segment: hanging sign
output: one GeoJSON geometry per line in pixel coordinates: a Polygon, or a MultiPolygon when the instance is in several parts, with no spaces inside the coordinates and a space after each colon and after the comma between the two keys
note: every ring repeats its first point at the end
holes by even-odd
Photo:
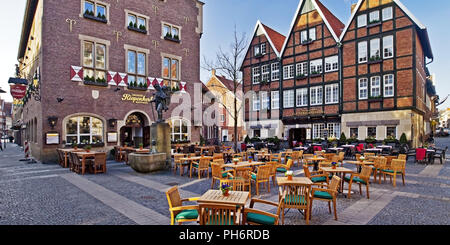
{"type": "Polygon", "coordinates": [[[10,91],[13,98],[19,100],[23,99],[25,97],[26,93],[27,86],[23,85],[15,84],[17,85],[10,85],[10,91]]]}

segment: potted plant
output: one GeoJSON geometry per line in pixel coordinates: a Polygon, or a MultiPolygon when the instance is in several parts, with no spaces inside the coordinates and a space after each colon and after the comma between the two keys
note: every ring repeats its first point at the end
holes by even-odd
{"type": "Polygon", "coordinates": [[[92,147],[89,145],[86,145],[84,149],[87,150],[85,151],[89,153],[91,151],[92,147]]]}
{"type": "Polygon", "coordinates": [[[144,147],[143,143],[140,143],[139,145],[139,149],[142,150],[143,150],[143,145],[144,147]]]}
{"type": "Polygon", "coordinates": [[[75,143],[72,143],[72,147],[74,150],[78,150],[78,147],[77,143],[73,142],[75,143]]]}
{"type": "Polygon", "coordinates": [[[220,188],[220,189],[222,192],[223,196],[229,196],[229,192],[230,192],[232,188],[227,184],[222,184],[220,188]]]}
{"type": "Polygon", "coordinates": [[[346,144],[347,143],[347,139],[345,134],[343,131],[339,140],[341,144],[346,144]]]}
{"type": "Polygon", "coordinates": [[[407,138],[405,133],[403,133],[400,138],[400,143],[401,145],[405,145],[408,144],[407,138]]]}
{"type": "Polygon", "coordinates": [[[360,162],[364,162],[365,161],[365,157],[363,156],[362,155],[359,159],[360,162]]]}
{"type": "Polygon", "coordinates": [[[241,160],[238,158],[234,158],[233,161],[233,162],[236,166],[239,162],[241,160]]]}
{"type": "Polygon", "coordinates": [[[332,162],[332,169],[336,169],[337,167],[337,162],[332,162]]]}
{"type": "Polygon", "coordinates": [[[285,175],[289,181],[292,181],[293,179],[293,171],[286,171],[285,175]]]}
{"type": "Polygon", "coordinates": [[[251,156],[248,157],[248,162],[251,163],[252,163],[253,159],[253,157],[251,156]]]}

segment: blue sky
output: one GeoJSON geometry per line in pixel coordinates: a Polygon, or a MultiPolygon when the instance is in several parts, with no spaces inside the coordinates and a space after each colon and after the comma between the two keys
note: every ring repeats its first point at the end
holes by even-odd
{"type": "MultiPolygon", "coordinates": [[[[281,33],[287,35],[293,17],[297,8],[299,0],[203,0],[205,4],[204,9],[204,34],[201,41],[201,57],[206,56],[209,60],[214,58],[219,46],[225,49],[231,44],[235,24],[239,33],[246,33],[249,40],[258,19],[267,25],[281,33]]],[[[438,0],[402,0],[402,2],[428,29],[435,60],[429,67],[431,73],[436,75],[437,93],[444,99],[450,92],[450,84],[445,79],[450,76],[449,62],[446,57],[450,57],[450,50],[447,43],[450,37],[446,18],[450,12],[450,1],[438,0]]],[[[9,92],[7,81],[9,77],[14,75],[14,66],[17,62],[16,60],[24,10],[25,0],[15,0],[13,1],[4,1],[0,17],[0,28],[2,32],[0,36],[0,46],[2,58],[0,60],[0,87],[9,92]]],[[[357,0],[322,0],[323,4],[331,10],[346,25],[350,17],[350,6],[357,0]]],[[[202,70],[200,79],[205,82],[210,76],[209,72],[202,70]]],[[[1,94],[2,98],[8,101],[13,100],[9,94],[1,94]]],[[[450,100],[439,108],[450,107],[450,100]]]]}

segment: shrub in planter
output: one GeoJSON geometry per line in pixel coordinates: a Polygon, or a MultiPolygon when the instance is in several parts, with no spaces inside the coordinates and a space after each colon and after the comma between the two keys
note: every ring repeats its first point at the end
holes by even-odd
{"type": "Polygon", "coordinates": [[[252,143],[256,143],[261,142],[261,139],[257,137],[255,137],[251,139],[251,141],[252,143]]]}
{"type": "Polygon", "coordinates": [[[356,138],[350,137],[352,138],[348,138],[347,141],[348,144],[357,143],[358,141],[358,139],[356,138]]]}
{"type": "Polygon", "coordinates": [[[248,135],[247,135],[244,140],[245,143],[248,144],[251,142],[251,141],[248,135]]]}
{"type": "Polygon", "coordinates": [[[388,136],[383,142],[384,144],[393,143],[398,143],[398,141],[395,137],[391,136],[388,136]]]}
{"type": "Polygon", "coordinates": [[[373,137],[369,137],[365,139],[365,142],[369,144],[377,143],[376,142],[377,140],[373,137]]]}
{"type": "Polygon", "coordinates": [[[321,143],[323,140],[320,138],[315,138],[317,139],[313,139],[313,143],[321,143]]]}
{"type": "Polygon", "coordinates": [[[344,144],[348,141],[347,140],[346,136],[344,132],[341,133],[343,134],[341,134],[339,142],[342,144],[344,144]]]}
{"type": "Polygon", "coordinates": [[[400,144],[405,145],[403,144],[408,144],[408,141],[405,133],[403,133],[400,138],[400,144]]]}

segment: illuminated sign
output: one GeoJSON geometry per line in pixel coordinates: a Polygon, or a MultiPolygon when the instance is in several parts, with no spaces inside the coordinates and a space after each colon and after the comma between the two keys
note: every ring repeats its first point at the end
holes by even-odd
{"type": "Polygon", "coordinates": [[[122,97],[122,101],[130,101],[135,104],[150,104],[153,98],[149,98],[144,95],[138,94],[124,94],[122,97]]]}

